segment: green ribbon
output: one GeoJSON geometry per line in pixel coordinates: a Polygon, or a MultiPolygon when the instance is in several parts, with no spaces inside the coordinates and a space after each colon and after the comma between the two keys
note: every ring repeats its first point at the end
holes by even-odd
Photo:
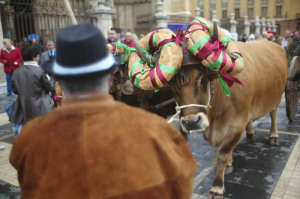
{"type": "Polygon", "coordinates": [[[175,74],[180,70],[166,65],[160,64],[159,65],[160,69],[163,71],[165,71],[169,73],[175,74]]]}
{"type": "Polygon", "coordinates": [[[135,79],[136,85],[140,90],[139,81],[139,76],[142,74],[138,74],[135,79]]]}
{"type": "Polygon", "coordinates": [[[135,48],[131,48],[125,44],[123,43],[113,43],[114,46],[119,47],[123,47],[125,51],[122,59],[121,64],[124,64],[126,59],[127,55],[129,55],[133,52],[137,52],[137,49],[135,48]]]}
{"type": "Polygon", "coordinates": [[[211,32],[211,28],[209,24],[209,23],[204,20],[200,18],[197,18],[195,19],[204,24],[208,27],[209,31],[210,32],[211,32]]]}
{"type": "Polygon", "coordinates": [[[230,45],[233,41],[227,36],[225,37],[220,41],[222,42],[224,46],[226,46],[228,41],[229,41],[229,43],[230,45]]]}
{"type": "Polygon", "coordinates": [[[226,82],[220,74],[218,71],[218,76],[220,81],[223,93],[228,97],[231,97],[230,93],[229,88],[226,82]]]}
{"type": "Polygon", "coordinates": [[[177,44],[174,42],[170,42],[161,47],[160,51],[162,52],[163,49],[167,46],[174,44],[177,44]]]}
{"type": "Polygon", "coordinates": [[[144,64],[145,62],[142,60],[140,60],[134,63],[130,72],[130,74],[129,79],[132,80],[132,76],[133,72],[140,64],[144,64]]]}
{"type": "Polygon", "coordinates": [[[156,36],[155,38],[156,33],[154,33],[152,41],[153,44],[156,48],[158,46],[156,42],[156,36]]]}

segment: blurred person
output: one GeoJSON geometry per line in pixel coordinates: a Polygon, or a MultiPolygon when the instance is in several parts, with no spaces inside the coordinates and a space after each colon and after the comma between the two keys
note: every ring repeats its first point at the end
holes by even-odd
{"type": "Polygon", "coordinates": [[[40,56],[43,51],[44,53],[44,47],[40,44],[38,42],[34,37],[31,42],[32,45],[37,47],[38,48],[40,53],[39,52],[40,56]]]}
{"type": "Polygon", "coordinates": [[[126,199],[176,199],[191,198],[193,186],[193,180],[197,165],[183,136],[163,118],[139,108],[135,108],[114,100],[109,94],[115,62],[113,56],[108,51],[105,44],[105,40],[99,29],[90,24],[79,24],[62,29],[58,34],[56,46],[57,52],[55,60],[49,61],[42,66],[48,73],[59,79],[67,97],[61,107],[40,118],[36,118],[25,125],[20,135],[15,139],[10,156],[10,163],[16,168],[21,189],[22,199],[36,198],[51,199],[81,199],[85,198],[126,199]]]}
{"type": "Polygon", "coordinates": [[[146,36],[143,34],[139,34],[139,40],[140,40],[146,36]]]}
{"type": "Polygon", "coordinates": [[[263,31],[265,32],[262,32],[262,39],[264,40],[268,40],[267,35],[267,31],[263,31]]]}
{"type": "Polygon", "coordinates": [[[39,50],[37,46],[27,45],[22,48],[22,54],[24,61],[23,66],[19,69],[14,72],[12,79],[12,87],[13,91],[17,96],[16,100],[12,108],[11,114],[9,120],[11,123],[18,124],[26,124],[30,120],[36,117],[42,116],[46,114],[52,110],[52,102],[49,93],[54,87],[54,82],[50,80],[49,76],[46,75],[44,71],[40,68],[38,64],[39,58],[39,50]]]}
{"type": "Polygon", "coordinates": [[[254,34],[255,36],[255,40],[261,40],[262,38],[260,33],[256,33],[254,34]]]}
{"type": "Polygon", "coordinates": [[[126,32],[125,35],[124,40],[121,42],[132,48],[136,48],[136,46],[134,42],[133,43],[132,34],[131,32],[126,32]]]}
{"type": "Polygon", "coordinates": [[[248,42],[254,41],[255,39],[255,35],[254,34],[250,34],[248,40],[248,42]]]}
{"type": "Polygon", "coordinates": [[[26,37],[21,38],[23,39],[15,46],[21,49],[23,46],[24,45],[28,44],[28,41],[26,37]]]}
{"type": "Polygon", "coordinates": [[[2,50],[1,48],[0,61],[0,62],[4,64],[4,72],[6,73],[7,91],[7,96],[13,95],[12,94],[12,89],[11,84],[13,72],[21,67],[22,57],[20,50],[20,49],[13,46],[11,40],[9,39],[3,39],[3,42],[4,46],[2,50]]]}
{"type": "Polygon", "coordinates": [[[121,41],[121,34],[122,32],[120,28],[118,27],[112,27],[109,32],[108,35],[108,37],[112,43],[120,43],[121,41]]]}
{"type": "Polygon", "coordinates": [[[285,48],[287,59],[289,60],[291,59],[291,55],[293,50],[293,41],[290,37],[290,32],[291,34],[290,30],[286,30],[283,37],[279,37],[276,41],[276,43],[278,43],[284,50],[285,48]]]}
{"type": "Polygon", "coordinates": [[[241,40],[242,42],[246,42],[247,41],[247,37],[246,34],[244,34],[241,40]]]}
{"type": "MultiPolygon", "coordinates": [[[[42,65],[49,60],[53,60],[55,57],[56,50],[55,49],[54,42],[52,40],[48,40],[46,43],[46,49],[48,50],[42,53],[40,58],[39,63],[40,67],[42,65]]],[[[49,91],[51,92],[51,97],[53,101],[54,105],[54,107],[57,107],[57,104],[55,98],[54,100],[55,96],[55,88],[54,86],[53,90],[49,91]]],[[[54,81],[55,81],[53,77],[50,76],[51,80],[54,81]]]]}
{"type": "Polygon", "coordinates": [[[139,40],[138,36],[134,33],[132,33],[132,40],[134,41],[138,41],[139,40]]]}
{"type": "Polygon", "coordinates": [[[52,40],[48,40],[46,43],[46,47],[47,51],[43,52],[41,55],[39,62],[40,65],[44,64],[45,62],[51,59],[54,59],[55,57],[55,49],[54,42],[52,40]]]}
{"type": "Polygon", "coordinates": [[[295,49],[298,42],[300,40],[299,31],[295,31],[294,33],[293,42],[293,49],[295,49]]]}

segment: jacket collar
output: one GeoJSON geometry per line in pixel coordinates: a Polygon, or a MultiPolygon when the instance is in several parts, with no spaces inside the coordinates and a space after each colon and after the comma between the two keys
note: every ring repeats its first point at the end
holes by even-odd
{"type": "Polygon", "coordinates": [[[3,48],[4,50],[9,53],[14,50],[16,49],[12,44],[11,49],[11,51],[9,51],[6,47],[5,45],[3,48]]]}
{"type": "Polygon", "coordinates": [[[22,65],[29,65],[37,67],[39,67],[38,63],[35,61],[24,61],[24,64],[22,65]]]}

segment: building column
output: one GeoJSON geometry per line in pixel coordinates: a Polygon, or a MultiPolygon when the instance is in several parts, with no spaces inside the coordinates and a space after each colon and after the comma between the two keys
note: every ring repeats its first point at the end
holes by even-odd
{"type": "Polygon", "coordinates": [[[269,18],[267,21],[267,30],[271,30],[272,29],[271,20],[269,18]]]}
{"type": "Polygon", "coordinates": [[[255,33],[257,34],[261,33],[260,32],[261,25],[259,21],[259,16],[256,16],[255,29],[255,33]]]}
{"type": "Polygon", "coordinates": [[[245,33],[248,38],[250,34],[250,24],[248,20],[248,16],[244,16],[244,35],[245,33]]]}
{"type": "Polygon", "coordinates": [[[234,20],[235,16],[234,13],[231,13],[230,16],[230,32],[232,33],[236,33],[236,31],[237,21],[234,20]]]}
{"type": "Polygon", "coordinates": [[[159,28],[167,28],[168,26],[168,21],[169,17],[163,10],[163,3],[159,0],[156,4],[156,14],[154,16],[156,22],[156,26],[154,27],[159,28]]]}
{"type": "Polygon", "coordinates": [[[262,33],[266,31],[266,26],[265,19],[266,18],[262,17],[262,23],[261,24],[262,28],[261,32],[262,30],[262,33]]]}
{"type": "Polygon", "coordinates": [[[216,16],[216,12],[214,9],[212,12],[212,22],[216,22],[218,26],[219,25],[220,27],[221,24],[219,20],[218,20],[216,16]]]}
{"type": "Polygon", "coordinates": [[[96,26],[100,29],[106,39],[108,36],[108,32],[113,25],[112,18],[113,20],[113,14],[117,11],[105,5],[105,0],[95,0],[97,6],[93,9],[88,11],[92,14],[92,15],[97,17],[97,22],[96,26]]]}
{"type": "Polygon", "coordinates": [[[200,8],[198,7],[196,7],[195,12],[195,17],[201,17],[200,14],[200,8]]]}
{"type": "Polygon", "coordinates": [[[276,24],[275,19],[272,19],[272,24],[271,22],[272,26],[272,30],[276,32],[277,27],[276,24]]]}

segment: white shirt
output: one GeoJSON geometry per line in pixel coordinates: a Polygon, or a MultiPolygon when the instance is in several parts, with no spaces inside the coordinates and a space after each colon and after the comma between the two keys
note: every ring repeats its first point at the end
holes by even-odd
{"type": "Polygon", "coordinates": [[[288,40],[285,38],[283,38],[281,43],[281,47],[286,50],[288,45],[288,40]]]}

